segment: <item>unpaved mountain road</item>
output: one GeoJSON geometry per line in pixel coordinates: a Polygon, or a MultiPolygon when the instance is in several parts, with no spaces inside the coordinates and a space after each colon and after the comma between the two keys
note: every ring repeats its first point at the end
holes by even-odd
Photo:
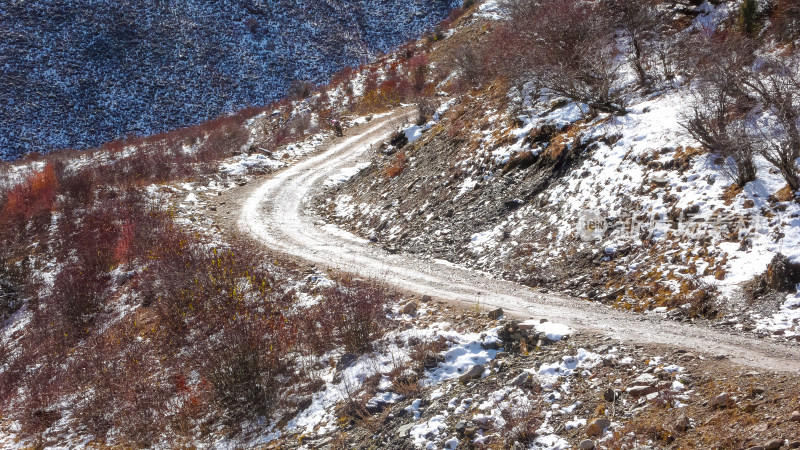
{"type": "Polygon", "coordinates": [[[670,320],[613,310],[599,304],[539,292],[514,283],[494,279],[482,273],[435,262],[425,261],[403,254],[391,254],[380,247],[326,224],[315,214],[311,205],[312,198],[322,190],[325,179],[370,158],[369,149],[384,140],[397,128],[398,122],[408,120],[415,112],[407,107],[392,114],[352,128],[344,138],[331,139],[316,155],[274,174],[256,180],[248,186],[228,192],[224,209],[218,213],[224,227],[235,228],[273,250],[315,264],[319,267],[338,269],[356,274],[360,277],[378,279],[403,290],[465,305],[479,304],[482,308],[502,307],[506,314],[527,318],[542,318],[566,324],[581,331],[606,335],[611,339],[637,344],[659,344],[687,350],[710,357],[725,357],[737,364],[778,371],[800,373],[800,348],[760,338],[732,334],[700,325],[684,324],[670,320]]]}

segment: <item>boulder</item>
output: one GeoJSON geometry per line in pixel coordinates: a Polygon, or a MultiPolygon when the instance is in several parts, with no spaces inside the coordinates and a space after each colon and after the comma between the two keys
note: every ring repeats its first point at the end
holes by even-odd
{"type": "Polygon", "coordinates": [[[593,437],[602,435],[603,431],[611,425],[611,421],[605,417],[600,417],[592,420],[587,424],[585,432],[588,437],[593,437]]]}
{"type": "Polygon", "coordinates": [[[530,373],[524,372],[517,376],[510,382],[510,386],[517,387],[521,386],[527,382],[530,377],[530,373]]]}
{"type": "Polygon", "coordinates": [[[503,311],[500,307],[496,309],[488,312],[488,318],[491,320],[496,320],[503,316],[503,311]]]}
{"type": "Polygon", "coordinates": [[[782,439],[776,439],[769,441],[764,447],[765,450],[778,450],[783,446],[784,442],[782,439]]]}
{"type": "Polygon", "coordinates": [[[729,393],[721,393],[711,400],[710,405],[712,407],[721,408],[726,408],[731,401],[731,397],[729,393]]]}
{"type": "Polygon", "coordinates": [[[465,383],[471,380],[475,379],[479,379],[482,375],[484,371],[483,366],[479,365],[474,365],[467,371],[458,378],[461,383],[465,383]]]}
{"type": "Polygon", "coordinates": [[[659,382],[658,378],[649,373],[645,373],[640,375],[632,382],[631,386],[654,386],[659,382]]]}
{"type": "Polygon", "coordinates": [[[401,437],[407,437],[409,434],[411,429],[416,425],[412,423],[410,424],[403,425],[398,428],[398,435],[401,437]]]}
{"type": "Polygon", "coordinates": [[[800,411],[796,411],[798,410],[792,412],[790,417],[790,421],[795,422],[800,422],[800,411]]]}
{"type": "Polygon", "coordinates": [[[658,388],[655,386],[634,386],[627,389],[629,395],[634,398],[645,396],[658,391],[658,388]]]}
{"type": "Polygon", "coordinates": [[[609,388],[604,391],[604,392],[603,396],[605,401],[609,402],[613,402],[617,400],[620,396],[620,392],[613,389],[614,388],[609,388]]]}
{"type": "Polygon", "coordinates": [[[594,450],[595,448],[595,442],[589,439],[587,439],[580,442],[579,447],[580,450],[594,450]]]}
{"type": "Polygon", "coordinates": [[[687,417],[685,415],[681,415],[674,423],[674,427],[675,431],[682,433],[688,431],[691,427],[691,420],[687,417]]]}
{"type": "Polygon", "coordinates": [[[401,310],[402,313],[405,314],[412,315],[416,313],[417,309],[417,305],[416,303],[412,301],[405,304],[401,310]]]}

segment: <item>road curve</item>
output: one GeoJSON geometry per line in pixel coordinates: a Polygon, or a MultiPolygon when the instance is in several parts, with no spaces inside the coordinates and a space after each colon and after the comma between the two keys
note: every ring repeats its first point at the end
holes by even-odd
{"type": "Polygon", "coordinates": [[[384,140],[396,129],[398,122],[408,120],[414,112],[406,108],[349,130],[348,137],[333,139],[318,154],[269,177],[254,189],[241,190],[238,195],[247,195],[236,202],[242,204],[237,223],[240,230],[273,250],[326,267],[354,273],[361,277],[379,279],[404,290],[463,304],[477,304],[485,308],[502,307],[507,314],[529,318],[546,318],[551,321],[563,323],[579,330],[607,335],[611,339],[641,344],[662,344],[716,357],[723,355],[738,364],[771,370],[800,373],[800,348],[763,339],[732,334],[703,326],[678,323],[674,321],[614,310],[602,305],[554,295],[544,294],[518,284],[494,279],[486,274],[449,265],[419,260],[409,255],[388,253],[380,247],[324,223],[313,211],[310,200],[322,190],[324,181],[341,170],[370,159],[369,149],[384,140]]]}

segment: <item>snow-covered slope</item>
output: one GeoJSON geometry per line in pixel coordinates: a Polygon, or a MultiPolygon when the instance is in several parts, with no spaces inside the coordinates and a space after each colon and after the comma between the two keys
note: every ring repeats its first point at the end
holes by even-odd
{"type": "Polygon", "coordinates": [[[378,1],[374,0],[276,1],[177,1],[173,2],[54,0],[25,0],[0,3],[0,100],[4,105],[0,113],[0,159],[8,159],[29,151],[45,152],[60,148],[85,148],[132,134],[146,135],[203,121],[249,105],[262,105],[284,96],[291,81],[298,79],[320,82],[344,66],[357,64],[417,36],[446,16],[457,0],[378,1]]]}
{"type": "MultiPolygon", "coordinates": [[[[501,99],[503,86],[484,86],[459,98],[439,123],[404,128],[418,139],[404,147],[405,170],[395,177],[387,176],[384,168],[395,160],[391,146],[375,156],[373,166],[346,184],[335,187],[321,203],[322,210],[342,226],[393,250],[401,249],[425,257],[444,259],[527,284],[555,288],[576,296],[613,303],[622,308],[668,312],[678,317],[730,315],[727,322],[749,322],[744,327],[770,327],[770,322],[759,315],[775,313],[786,298],[778,295],[746,314],[755,287],[773,259],[780,253],[796,264],[800,261],[800,204],[776,168],[759,155],[755,157],[757,178],[739,189],[723,167],[724,160],[703,150],[684,127],[695,93],[695,86],[680,76],[648,94],[630,88],[628,113],[620,116],[590,110],[587,105],[549,94],[526,101],[523,109],[506,107],[519,102],[511,88],[506,102],[501,99]]],[[[704,3],[693,23],[682,32],[691,33],[708,23],[719,23],[737,10],[731,2],[715,7],[704,3]]],[[[779,334],[800,334],[797,324],[780,316],[774,320],[784,324],[779,334]]],[[[631,69],[623,69],[620,79],[634,84],[631,69]]],[[[792,295],[785,304],[797,303],[792,295]]]]}

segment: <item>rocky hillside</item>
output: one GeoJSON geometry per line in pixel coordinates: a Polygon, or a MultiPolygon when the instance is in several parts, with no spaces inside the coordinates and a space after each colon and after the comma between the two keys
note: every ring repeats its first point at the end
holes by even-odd
{"type": "Polygon", "coordinates": [[[688,7],[680,2],[655,2],[636,12],[641,29],[627,21],[632,10],[582,10],[573,2],[552,0],[532,13],[519,4],[505,9],[488,1],[430,58],[441,58],[440,111],[404,128],[347,182],[334,187],[319,202],[320,211],[338,224],[390,250],[454,262],[515,281],[637,311],[665,315],[687,321],[703,317],[781,339],[799,336],[796,287],[800,280],[800,202],[798,181],[800,146],[794,140],[800,106],[792,92],[800,78],[796,56],[776,28],[780,17],[761,12],[758,39],[739,34],[743,4],[732,0],[688,7]],[[574,61],[562,60],[547,48],[569,45],[579,57],[574,61]],[[779,108],[769,105],[773,87],[789,97],[779,108]],[[582,61],[582,53],[609,52],[610,61],[597,66],[593,55],[582,61]],[[531,53],[503,52],[500,43],[528,48],[531,53]],[[530,17],[540,15],[559,25],[531,25],[530,17]],[[539,49],[536,39],[523,47],[527,33],[550,43],[539,49]],[[586,83],[582,70],[600,79],[586,83]],[[777,112],[788,109],[783,125],[777,112]],[[728,84],[741,86],[739,91],[726,91],[728,84]],[[724,127],[713,114],[726,115],[724,127]],[[597,35],[599,28],[619,31],[597,35]],[[644,76],[636,68],[648,67],[644,76]]]}
{"type": "Polygon", "coordinates": [[[195,124],[249,105],[264,105],[285,95],[292,80],[320,82],[342,67],[360,63],[415,37],[444,18],[458,2],[454,0],[416,1],[258,1],[228,0],[219,2],[191,1],[136,1],[22,0],[0,4],[0,100],[5,105],[0,113],[0,158],[9,159],[31,151],[44,152],[61,148],[86,148],[129,135],[148,135],[182,126],[195,124]]]}

